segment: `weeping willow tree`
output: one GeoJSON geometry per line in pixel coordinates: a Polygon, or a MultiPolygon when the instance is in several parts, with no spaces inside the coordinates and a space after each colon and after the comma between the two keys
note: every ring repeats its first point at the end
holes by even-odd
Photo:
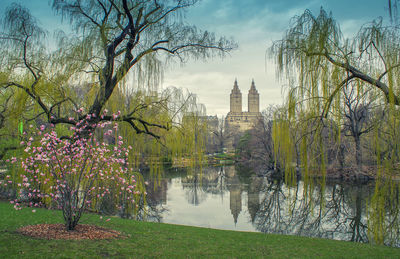
{"type": "MultiPolygon", "coordinates": [[[[333,145],[338,145],[340,150],[345,144],[343,139],[349,131],[354,140],[356,149],[360,149],[360,133],[366,133],[364,138],[376,159],[375,163],[378,179],[374,196],[369,203],[369,230],[371,239],[378,243],[383,243],[390,224],[398,225],[398,213],[392,214],[396,218],[389,221],[385,220],[392,205],[384,201],[391,200],[398,200],[398,191],[389,179],[397,172],[392,169],[398,169],[400,138],[399,140],[400,70],[400,42],[399,27],[394,18],[391,23],[384,23],[383,19],[377,19],[363,26],[353,38],[346,38],[342,33],[339,26],[330,13],[322,9],[316,17],[307,9],[302,15],[294,17],[293,22],[281,41],[275,42],[269,51],[275,59],[279,76],[289,80],[290,84],[288,88],[284,109],[275,115],[273,134],[276,155],[282,163],[282,167],[288,175],[293,175],[295,165],[301,167],[305,175],[315,172],[325,177],[329,156],[328,148],[333,145]],[[368,109],[370,120],[376,121],[366,126],[365,114],[368,109]],[[351,119],[350,112],[354,115],[351,119]]],[[[361,164],[361,153],[356,150],[355,154],[357,165],[361,164]]],[[[391,9],[391,15],[396,16],[396,9],[391,9]]],[[[388,1],[392,8],[394,2],[388,1]]]]}
{"type": "Polygon", "coordinates": [[[21,107],[13,107],[13,100],[16,94],[12,91],[0,91],[0,134],[2,141],[0,141],[0,160],[2,160],[5,155],[8,151],[17,149],[19,145],[18,145],[17,141],[18,133],[18,120],[21,116],[21,107]]]}
{"type": "Polygon", "coordinates": [[[123,104],[124,109],[135,111],[138,120],[142,120],[152,123],[160,123],[165,125],[169,125],[170,130],[155,129],[152,133],[158,137],[147,134],[136,134],[131,130],[131,126],[127,124],[122,124],[119,129],[119,133],[126,139],[128,143],[134,147],[130,160],[137,168],[145,164],[150,165],[151,170],[160,171],[158,165],[163,162],[172,163],[174,159],[183,158],[195,163],[201,162],[205,148],[206,129],[207,123],[202,119],[205,114],[205,109],[203,105],[198,103],[196,96],[179,88],[171,87],[167,88],[160,92],[152,91],[148,91],[144,89],[136,91],[126,86],[119,89],[112,97],[106,105],[107,110],[118,112],[123,104]]]}
{"type": "MultiPolygon", "coordinates": [[[[326,125],[335,130],[338,141],[340,137],[340,124],[343,119],[344,100],[346,91],[354,84],[360,85],[359,93],[369,90],[378,98],[378,103],[385,104],[392,114],[396,114],[399,104],[400,49],[399,32],[398,27],[391,25],[385,25],[381,18],[363,26],[355,36],[351,39],[344,37],[337,23],[330,14],[321,9],[319,16],[314,16],[308,9],[301,15],[295,17],[293,23],[281,41],[276,41],[270,50],[275,59],[280,77],[289,78],[291,85],[288,91],[287,106],[288,120],[275,124],[276,132],[282,132],[275,137],[276,144],[286,146],[280,154],[287,157],[295,148],[294,144],[288,143],[284,144],[288,135],[283,133],[287,127],[285,123],[293,124],[293,122],[310,121],[307,127],[298,127],[294,126],[300,135],[309,136],[304,130],[309,130],[311,125],[313,134],[311,134],[314,147],[320,146],[319,158],[314,165],[323,169],[325,162],[323,147],[318,145],[323,137],[323,131],[326,125]]],[[[305,139],[300,146],[304,157],[302,162],[304,167],[309,167],[311,161],[306,148],[310,139],[305,139]]]]}
{"type": "MultiPolygon", "coordinates": [[[[153,150],[155,155],[160,153],[159,141],[168,142],[164,136],[165,131],[173,130],[174,110],[170,111],[172,93],[168,97],[157,94],[159,84],[162,79],[165,65],[174,60],[184,63],[190,58],[201,59],[217,56],[222,57],[236,46],[234,42],[223,37],[217,39],[213,33],[199,30],[194,26],[185,23],[184,16],[186,10],[198,2],[193,0],[165,1],[104,0],[98,1],[56,1],[51,1],[54,11],[71,24],[72,34],[57,31],[55,39],[48,37],[48,33],[40,27],[37,19],[24,7],[14,4],[9,7],[1,20],[0,43],[0,89],[2,104],[2,116],[1,131],[2,136],[12,135],[12,138],[1,137],[2,155],[7,150],[17,148],[19,142],[18,127],[22,123],[24,131],[28,124],[52,124],[67,137],[71,134],[67,129],[71,126],[77,126],[78,121],[84,120],[93,125],[102,121],[115,121],[122,122],[121,131],[132,131],[128,134],[139,150],[137,154],[143,154],[142,149],[153,150]],[[121,111],[118,117],[101,115],[106,107],[113,112],[121,111]],[[128,86],[135,96],[126,97],[128,86]],[[84,112],[77,113],[82,107],[84,112]],[[154,143],[152,149],[148,143],[154,143]],[[47,47],[55,43],[55,47],[47,47]],[[134,136],[143,134],[148,136],[134,136]],[[11,144],[8,139],[13,139],[11,144]]],[[[83,137],[89,135],[93,128],[85,128],[82,132],[83,137]]],[[[170,144],[177,143],[170,140],[170,144]]]]}
{"type": "MultiPolygon", "coordinates": [[[[158,129],[168,130],[171,126],[155,121],[145,121],[135,114],[134,106],[120,114],[117,119],[110,116],[101,117],[102,111],[113,94],[122,84],[129,72],[135,80],[135,86],[155,91],[162,77],[164,60],[176,60],[184,62],[190,58],[203,59],[217,55],[221,56],[236,47],[233,42],[224,38],[217,39],[213,33],[198,30],[195,26],[187,25],[183,19],[184,11],[197,3],[193,0],[163,1],[104,0],[100,1],[65,1],[53,0],[52,6],[56,13],[70,22],[74,34],[68,35],[60,31],[57,34],[57,48],[53,51],[46,46],[46,31],[39,26],[37,21],[26,8],[15,4],[8,8],[2,20],[1,43],[1,75],[0,86],[4,95],[21,94],[15,97],[17,107],[26,107],[28,102],[33,115],[29,119],[41,118],[47,122],[56,125],[76,126],[77,122],[83,119],[93,124],[103,120],[117,120],[128,124],[135,133],[140,134],[144,133],[159,139],[158,129]],[[79,116],[74,112],[83,106],[85,112],[79,116]]],[[[87,128],[82,134],[87,134],[94,129],[87,128]]]]}

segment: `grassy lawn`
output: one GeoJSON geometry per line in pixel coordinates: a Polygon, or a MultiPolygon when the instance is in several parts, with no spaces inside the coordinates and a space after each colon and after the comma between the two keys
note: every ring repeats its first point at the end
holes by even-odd
{"type": "Polygon", "coordinates": [[[139,222],[112,217],[108,222],[96,215],[88,214],[82,218],[81,223],[99,225],[123,232],[129,238],[109,240],[86,240],[76,241],[36,239],[20,235],[16,231],[20,226],[43,223],[62,223],[62,216],[60,211],[37,209],[34,214],[29,207],[17,212],[6,202],[0,202],[0,258],[202,258],[338,258],[400,258],[400,249],[381,246],[303,237],[229,231],[155,223],[139,222]]]}

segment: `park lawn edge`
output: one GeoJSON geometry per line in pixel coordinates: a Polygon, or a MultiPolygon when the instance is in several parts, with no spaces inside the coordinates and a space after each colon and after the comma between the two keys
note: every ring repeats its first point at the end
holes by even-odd
{"type": "Polygon", "coordinates": [[[16,230],[22,226],[45,223],[62,223],[62,215],[60,211],[55,210],[24,208],[20,211],[14,210],[13,206],[7,202],[0,201],[0,258],[102,258],[106,257],[119,258],[267,258],[400,258],[400,248],[315,238],[223,230],[160,223],[144,222],[104,216],[100,218],[98,214],[84,214],[80,224],[92,224],[119,231],[123,233],[125,238],[105,240],[49,240],[33,238],[21,235],[16,230]]]}

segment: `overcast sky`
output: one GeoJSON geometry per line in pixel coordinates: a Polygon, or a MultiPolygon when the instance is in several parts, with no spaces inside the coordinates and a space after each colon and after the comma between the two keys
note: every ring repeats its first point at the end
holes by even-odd
{"type": "MultiPolygon", "coordinates": [[[[345,34],[350,36],[359,30],[360,26],[381,16],[387,18],[387,0],[204,0],[189,10],[186,16],[188,23],[197,25],[200,29],[212,31],[219,35],[234,38],[240,47],[222,60],[218,58],[205,61],[188,62],[183,66],[175,65],[166,70],[162,87],[172,86],[185,88],[197,95],[199,102],[205,104],[208,115],[225,115],[229,110],[229,97],[235,78],[237,78],[239,87],[243,95],[243,110],[247,110],[247,94],[253,78],[260,95],[260,110],[267,108],[271,104],[280,104],[282,100],[282,87],[285,83],[276,79],[274,64],[266,55],[266,51],[271,45],[273,41],[281,39],[290,24],[290,18],[296,15],[301,15],[305,9],[310,9],[316,15],[322,6],[326,11],[331,12],[345,34]]],[[[4,13],[5,7],[14,2],[27,6],[31,11],[50,32],[56,21],[47,0],[1,0],[0,12],[4,13]]]]}

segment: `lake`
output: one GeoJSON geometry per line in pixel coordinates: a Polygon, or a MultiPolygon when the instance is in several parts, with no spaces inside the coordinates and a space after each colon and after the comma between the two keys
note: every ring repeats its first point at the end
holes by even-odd
{"type": "Polygon", "coordinates": [[[361,185],[337,182],[318,183],[318,180],[310,182],[299,181],[291,185],[287,185],[281,180],[272,180],[254,175],[249,169],[238,169],[233,166],[224,167],[208,167],[200,169],[172,169],[160,174],[150,174],[146,176],[149,183],[147,190],[147,197],[148,209],[146,220],[151,221],[228,230],[261,232],[316,237],[359,242],[383,243],[387,245],[400,247],[399,214],[399,184],[383,185],[378,190],[374,187],[380,183],[373,182],[361,185]]]}

